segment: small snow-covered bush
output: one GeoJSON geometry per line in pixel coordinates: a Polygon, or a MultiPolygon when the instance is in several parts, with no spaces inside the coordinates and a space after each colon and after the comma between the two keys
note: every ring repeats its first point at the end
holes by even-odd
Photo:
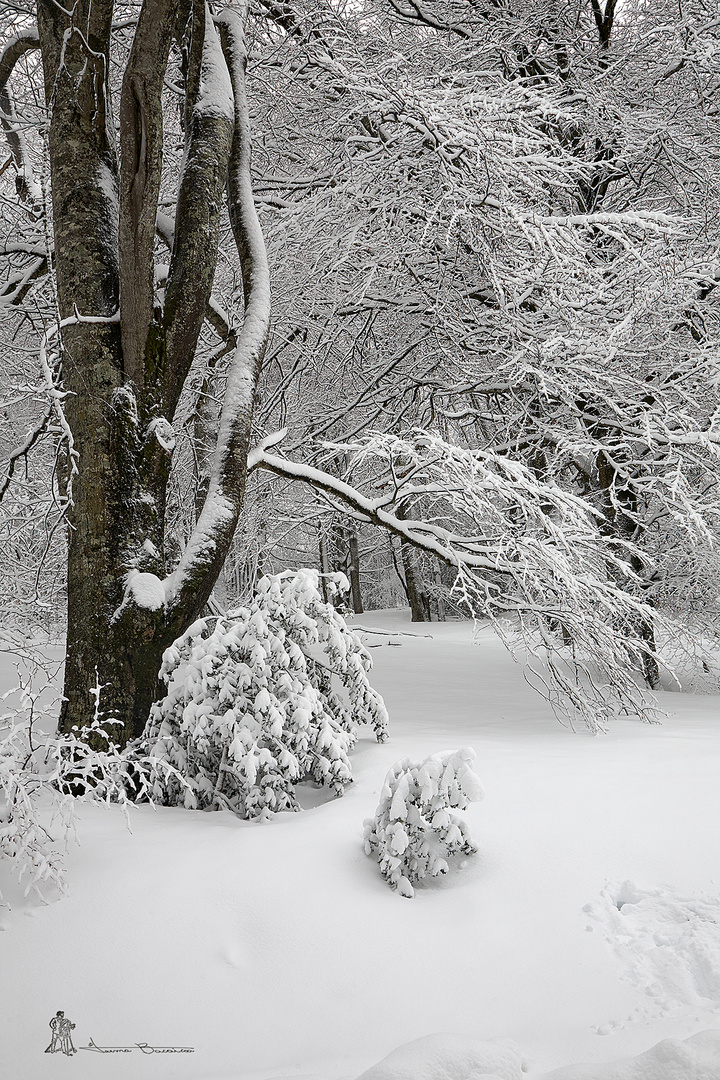
{"type": "Polygon", "coordinates": [[[368,855],[376,851],[381,870],[391,886],[403,896],[414,896],[413,883],[427,876],[435,876],[448,872],[448,857],[460,853],[471,854],[477,850],[469,836],[464,822],[449,812],[449,808],[465,809],[469,802],[483,799],[483,789],[471,766],[476,756],[471,748],[435,754],[418,763],[405,758],[397,762],[387,774],[375,816],[364,822],[364,847],[368,855]]]}
{"type": "MultiPolygon", "coordinates": [[[[322,602],[317,571],[303,570],[261,578],[251,603],[226,617],[199,620],[165,652],[160,675],[167,685],[167,695],[153,706],[141,746],[146,753],[172,764],[184,777],[184,786],[171,777],[157,782],[152,796],[163,803],[203,809],[228,808],[243,818],[263,818],[275,812],[297,809],[295,785],[306,778],[328,786],[339,796],[352,777],[348,754],[356,740],[358,724],[371,724],[379,741],[386,739],[387,714],[382,700],[369,684],[370,655],[331,604],[322,602]]],[[[334,594],[349,587],[344,575],[336,573],[327,583],[334,594]]]]}

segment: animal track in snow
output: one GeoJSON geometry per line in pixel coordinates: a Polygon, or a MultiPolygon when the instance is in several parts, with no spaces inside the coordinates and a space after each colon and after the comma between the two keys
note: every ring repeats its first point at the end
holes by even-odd
{"type": "Polygon", "coordinates": [[[585,905],[583,911],[602,924],[606,938],[622,962],[626,976],[633,984],[644,989],[653,1002],[642,1012],[646,1017],[689,1014],[699,1010],[720,1009],[720,897],[679,895],[666,888],[641,889],[629,880],[618,886],[609,885],[602,891],[599,903],[585,905]]]}

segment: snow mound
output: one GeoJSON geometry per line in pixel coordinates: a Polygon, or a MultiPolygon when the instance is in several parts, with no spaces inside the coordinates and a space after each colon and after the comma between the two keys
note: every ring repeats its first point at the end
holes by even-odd
{"type": "Polygon", "coordinates": [[[720,1030],[712,1029],[695,1035],[685,1040],[666,1039],[637,1057],[604,1064],[566,1066],[547,1074],[543,1080],[720,1080],[720,1030]]]}
{"type": "Polygon", "coordinates": [[[126,576],[126,586],[127,592],[139,607],[149,610],[157,610],[163,607],[167,599],[163,583],[155,574],[139,572],[132,569],[126,576]]]}
{"type": "Polygon", "coordinates": [[[503,1039],[484,1041],[474,1040],[462,1035],[440,1033],[426,1036],[398,1047],[377,1064],[362,1074],[357,1080],[521,1080],[523,1073],[522,1054],[513,1042],[503,1039]]]}
{"type": "Polygon", "coordinates": [[[620,959],[630,982],[643,988],[651,1001],[643,1012],[646,1016],[665,1015],[682,1016],[699,1008],[720,1007],[720,897],[693,897],[678,895],[667,889],[640,889],[630,880],[621,885],[604,889],[599,904],[587,905],[584,910],[603,925],[606,938],[620,959]]]}

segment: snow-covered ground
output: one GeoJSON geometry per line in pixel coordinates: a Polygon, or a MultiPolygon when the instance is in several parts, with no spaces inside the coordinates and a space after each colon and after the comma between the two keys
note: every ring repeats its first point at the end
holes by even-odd
{"type": "Polygon", "coordinates": [[[0,886],[13,906],[0,910],[0,1074],[13,1080],[149,1078],[156,1080],[356,1080],[477,1080],[487,1077],[568,1080],[720,1080],[720,721],[717,698],[664,693],[660,703],[670,714],[660,727],[619,720],[604,737],[565,730],[524,680],[523,672],[489,630],[474,644],[468,623],[411,626],[406,612],[373,612],[355,619],[357,625],[403,633],[366,635],[375,663],[372,682],[384,696],[390,713],[390,741],[379,746],[368,731],[353,753],[354,783],[342,799],[327,802],[315,790],[304,793],[307,810],[260,825],[221,815],[139,806],[131,814],[132,835],[117,808],[84,807],[80,814],[80,845],[69,852],[70,894],[47,906],[23,898],[0,866],[0,886]],[[391,891],[362,847],[363,820],[374,812],[386,772],[396,760],[472,745],[486,797],[463,812],[479,851],[438,883],[419,884],[412,900],[391,891]],[[60,1008],[74,1024],[75,1056],[43,1053],[50,1040],[49,1022],[60,1008]],[[192,1048],[193,1053],[152,1054],[150,1047],[192,1048]],[[95,1047],[136,1049],[100,1056],[95,1047]]]}

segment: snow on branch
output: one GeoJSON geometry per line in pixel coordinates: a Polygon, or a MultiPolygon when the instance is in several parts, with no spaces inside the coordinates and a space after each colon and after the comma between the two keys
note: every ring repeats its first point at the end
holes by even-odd
{"type": "Polygon", "coordinates": [[[5,44],[0,55],[0,123],[5,133],[16,170],[18,192],[22,199],[34,207],[41,206],[43,202],[42,189],[34,177],[30,167],[27,148],[18,119],[15,113],[8,83],[16,64],[27,52],[39,48],[39,35],[36,27],[32,27],[10,38],[5,44]]]}
{"type": "MultiPolygon", "coordinates": [[[[225,65],[234,119],[234,131],[229,161],[228,188],[230,218],[241,262],[245,308],[243,324],[238,331],[229,369],[207,495],[198,521],[176,570],[165,583],[169,603],[179,608],[198,602],[192,598],[209,594],[215,572],[222,563],[233,536],[243,497],[255,393],[267,342],[270,323],[270,277],[264,241],[254,203],[251,179],[250,125],[245,82],[246,53],[242,20],[235,12],[226,9],[216,21],[220,31],[220,41],[213,37],[213,72],[225,65]]],[[[203,93],[210,94],[213,88],[225,85],[218,77],[206,74],[203,93]]]]}
{"type": "Polygon", "coordinates": [[[471,616],[490,619],[508,646],[521,642],[533,661],[534,683],[550,701],[556,711],[571,722],[579,716],[592,731],[603,730],[617,712],[629,712],[651,721],[657,712],[637,682],[647,657],[657,660],[651,627],[672,633],[668,622],[645,602],[633,559],[646,559],[631,542],[602,534],[600,512],[586,501],[547,479],[539,480],[532,469],[492,451],[463,449],[425,431],[404,439],[388,434],[371,434],[353,443],[327,445],[328,455],[346,454],[349,476],[372,476],[373,495],[320,469],[287,460],[257,447],[256,464],[286,478],[301,480],[320,490],[333,506],[385,528],[453,567],[457,575],[453,592],[471,616]]]}
{"type": "Polygon", "coordinates": [[[411,22],[417,22],[444,33],[450,32],[462,38],[471,38],[472,30],[458,22],[448,19],[439,19],[433,13],[431,6],[418,0],[388,0],[392,7],[401,17],[411,22]]]}
{"type": "Polygon", "coordinates": [[[19,273],[9,278],[0,290],[0,306],[8,306],[21,304],[28,292],[33,282],[47,274],[48,259],[44,256],[31,262],[19,273]]]}

